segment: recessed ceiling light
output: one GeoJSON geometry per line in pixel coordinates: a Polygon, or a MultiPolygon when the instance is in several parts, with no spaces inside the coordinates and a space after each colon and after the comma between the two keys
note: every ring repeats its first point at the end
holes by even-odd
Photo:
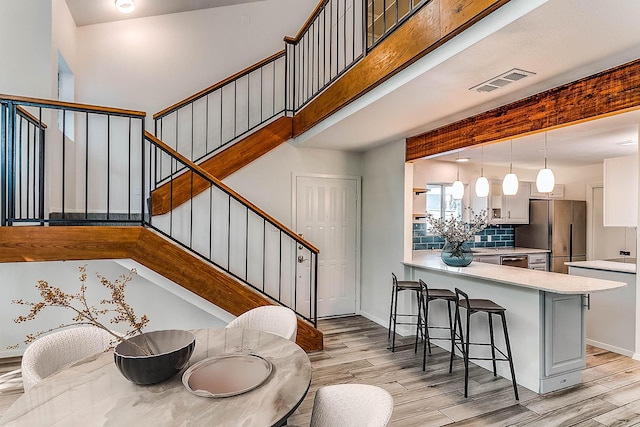
{"type": "Polygon", "coordinates": [[[123,13],[130,13],[134,11],[135,9],[135,5],[134,0],[115,0],[115,4],[118,10],[123,13]]]}
{"type": "Polygon", "coordinates": [[[624,146],[630,146],[639,144],[637,142],[632,140],[627,140],[629,141],[625,141],[617,143],[617,145],[624,146]]]}
{"type": "Polygon", "coordinates": [[[456,162],[467,162],[471,159],[466,157],[464,158],[460,158],[456,159],[456,162]]]}

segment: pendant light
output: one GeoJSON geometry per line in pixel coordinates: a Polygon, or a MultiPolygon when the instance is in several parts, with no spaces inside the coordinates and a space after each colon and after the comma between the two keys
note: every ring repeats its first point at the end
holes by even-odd
{"type": "Polygon", "coordinates": [[[513,173],[512,166],[513,141],[511,139],[510,146],[510,164],[509,173],[504,176],[502,187],[504,195],[516,195],[518,191],[519,187],[519,183],[517,175],[513,173]]]}
{"type": "Polygon", "coordinates": [[[481,176],[476,180],[475,187],[476,197],[487,197],[489,193],[489,184],[488,179],[484,176],[483,169],[483,151],[484,147],[482,145],[481,150],[481,176]]]}
{"type": "Polygon", "coordinates": [[[459,200],[463,198],[464,194],[464,186],[462,182],[460,181],[459,176],[460,167],[459,166],[459,154],[458,152],[458,157],[457,164],[458,162],[457,171],[457,178],[455,182],[453,183],[452,188],[452,195],[453,199],[459,200]]]}
{"type": "Polygon", "coordinates": [[[536,185],[538,192],[545,193],[551,193],[555,185],[555,178],[552,170],[547,167],[547,133],[545,130],[545,140],[544,151],[545,157],[544,164],[544,168],[539,171],[537,177],[536,181],[536,185]]]}

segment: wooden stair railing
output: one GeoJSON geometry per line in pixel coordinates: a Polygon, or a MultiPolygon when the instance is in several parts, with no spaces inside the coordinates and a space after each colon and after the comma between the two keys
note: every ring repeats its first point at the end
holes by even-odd
{"type": "MultiPolygon", "coordinates": [[[[275,304],[272,301],[240,283],[202,259],[193,255],[151,230],[141,227],[88,227],[78,226],[56,227],[25,226],[23,227],[0,227],[0,262],[118,259],[131,259],[171,280],[234,315],[238,315],[257,306],[275,304]]],[[[305,351],[321,350],[323,346],[323,334],[307,322],[298,318],[298,333],[296,341],[305,351]]]]}

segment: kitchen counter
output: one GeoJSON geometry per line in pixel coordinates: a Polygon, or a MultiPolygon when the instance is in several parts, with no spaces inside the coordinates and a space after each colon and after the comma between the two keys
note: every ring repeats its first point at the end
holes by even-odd
{"type": "Polygon", "coordinates": [[[567,262],[564,264],[571,267],[606,271],[625,273],[634,274],[636,273],[636,262],[625,262],[606,260],[591,260],[593,261],[587,261],[567,262]]]}
{"type": "MultiPolygon", "coordinates": [[[[478,262],[472,262],[468,267],[451,267],[444,264],[440,258],[439,250],[420,254],[414,253],[414,260],[404,262],[404,280],[424,280],[429,287],[454,290],[458,288],[466,292],[470,298],[489,299],[505,308],[517,381],[519,385],[538,393],[545,393],[582,383],[582,370],[586,367],[586,352],[587,338],[585,332],[586,294],[591,294],[592,301],[596,296],[604,295],[628,288],[625,282],[577,276],[478,262]]],[[[473,342],[490,342],[488,322],[484,315],[472,319],[471,334],[473,342]]],[[[440,301],[432,301],[429,308],[430,322],[435,325],[447,325],[447,305],[440,301]]],[[[508,364],[497,365],[497,374],[509,379],[510,375],[508,364]]],[[[474,348],[478,357],[491,357],[489,347],[474,348]]],[[[497,346],[504,350],[504,339],[497,327],[494,336],[497,346]]],[[[488,370],[493,370],[490,360],[475,360],[476,364],[488,370]]],[[[463,364],[458,357],[453,366],[463,364]]]]}
{"type": "Polygon", "coordinates": [[[627,283],[605,280],[581,277],[580,278],[564,274],[490,264],[479,262],[472,262],[468,267],[451,267],[443,263],[438,252],[419,254],[414,253],[414,259],[410,261],[404,261],[404,265],[445,272],[455,275],[467,276],[512,285],[561,294],[584,294],[614,289],[625,286],[627,283]]]}

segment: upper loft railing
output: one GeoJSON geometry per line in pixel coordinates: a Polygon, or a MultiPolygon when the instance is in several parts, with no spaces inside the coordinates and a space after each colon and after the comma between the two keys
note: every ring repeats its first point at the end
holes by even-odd
{"type": "Polygon", "coordinates": [[[0,137],[2,161],[2,225],[137,225],[152,228],[172,241],[275,301],[291,308],[300,316],[316,325],[318,249],[149,133],[144,130],[145,113],[134,111],[30,98],[0,95],[0,137]],[[174,203],[174,191],[186,190],[191,196],[188,202],[174,203]],[[167,204],[163,214],[154,215],[154,204],[167,204]],[[154,192],[160,186],[170,188],[168,192],[154,192]],[[169,194],[164,200],[157,195],[169,194]]]}
{"type": "Polygon", "coordinates": [[[192,161],[197,162],[221,149],[260,126],[285,113],[285,101],[286,97],[285,74],[286,66],[285,51],[283,50],[238,73],[200,92],[153,115],[156,136],[172,148],[192,161]]]}
{"type": "Polygon", "coordinates": [[[3,194],[1,202],[2,225],[31,224],[62,224],[102,220],[141,224],[144,200],[141,190],[144,186],[139,168],[145,112],[143,112],[39,99],[0,95],[2,174],[1,178],[3,194]],[[58,123],[47,128],[44,123],[58,123]]]}
{"type": "Polygon", "coordinates": [[[280,115],[294,115],[324,90],[343,75],[381,41],[430,0],[322,0],[317,6],[295,37],[284,37],[286,49],[154,115],[156,136],[190,160],[198,162],[280,115]]]}

